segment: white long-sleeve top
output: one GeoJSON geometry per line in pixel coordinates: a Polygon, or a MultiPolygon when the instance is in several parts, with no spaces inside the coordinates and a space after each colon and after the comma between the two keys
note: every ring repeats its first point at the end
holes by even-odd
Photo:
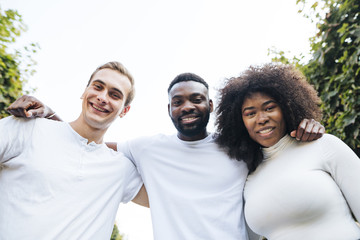
{"type": "Polygon", "coordinates": [[[264,148],[265,161],[248,178],[244,189],[245,205],[245,217],[251,229],[271,240],[281,240],[285,239],[300,240],[340,240],[351,240],[360,239],[360,228],[356,223],[351,213],[360,221],[360,160],[348,146],[335,136],[326,134],[320,139],[314,142],[300,143],[286,135],[275,145],[269,148],[264,148]]]}

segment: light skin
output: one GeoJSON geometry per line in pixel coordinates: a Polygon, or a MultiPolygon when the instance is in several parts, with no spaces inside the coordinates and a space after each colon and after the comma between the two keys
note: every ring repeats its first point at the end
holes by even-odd
{"type": "MultiPolygon", "coordinates": [[[[125,102],[128,95],[131,90],[131,84],[128,78],[124,75],[114,70],[108,69],[102,69],[93,76],[81,97],[82,101],[82,111],[78,119],[70,123],[74,130],[78,132],[82,136],[88,139],[88,142],[93,141],[97,143],[102,143],[104,135],[111,124],[117,117],[123,118],[130,109],[130,105],[125,106],[125,102]]],[[[143,185],[137,195],[132,201],[142,206],[149,207],[148,196],[145,187],[143,185]]]]}
{"type": "Polygon", "coordinates": [[[131,106],[125,106],[125,101],[131,89],[131,85],[129,79],[124,75],[116,71],[109,69],[100,69],[93,77],[81,97],[82,101],[82,111],[79,118],[69,124],[82,136],[88,139],[90,143],[92,141],[98,143],[102,143],[104,134],[110,126],[113,121],[118,117],[124,117],[129,110],[131,106]]]}
{"type": "Polygon", "coordinates": [[[168,110],[169,115],[178,131],[177,135],[179,139],[186,141],[194,141],[204,139],[208,134],[206,128],[209,118],[210,113],[213,111],[213,102],[209,97],[207,88],[201,83],[193,81],[184,81],[176,84],[172,87],[168,95],[169,99],[168,110]]]}
{"type": "Polygon", "coordinates": [[[275,100],[266,94],[258,92],[252,94],[245,98],[244,102],[242,106],[242,116],[244,124],[251,138],[262,146],[265,147],[270,147],[277,143],[286,133],[286,125],[281,108],[280,107],[275,100]]]}
{"type": "MultiPolygon", "coordinates": [[[[130,109],[130,105],[125,106],[125,103],[131,89],[131,85],[130,80],[126,76],[115,70],[105,68],[100,70],[93,76],[81,97],[82,101],[82,112],[76,120],[70,123],[71,127],[80,135],[88,140],[88,142],[102,143],[104,135],[111,124],[117,117],[123,118],[130,109]]],[[[12,114],[19,117],[35,118],[36,117],[44,117],[52,115],[53,111],[34,97],[25,95],[18,99],[9,107],[8,111],[12,114]]],[[[137,195],[132,201],[142,206],[149,207],[148,196],[144,184],[137,195]]],[[[62,120],[56,116],[51,119],[58,120],[62,120]]]]}

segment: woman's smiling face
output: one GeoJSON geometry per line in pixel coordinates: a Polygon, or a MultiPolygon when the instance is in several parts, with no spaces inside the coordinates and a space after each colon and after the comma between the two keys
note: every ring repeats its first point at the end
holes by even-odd
{"type": "Polygon", "coordinates": [[[251,138],[262,146],[264,147],[268,147],[272,146],[278,142],[286,133],[286,125],[281,108],[275,100],[271,97],[264,93],[257,92],[251,94],[246,97],[243,103],[241,111],[244,124],[251,138]]]}

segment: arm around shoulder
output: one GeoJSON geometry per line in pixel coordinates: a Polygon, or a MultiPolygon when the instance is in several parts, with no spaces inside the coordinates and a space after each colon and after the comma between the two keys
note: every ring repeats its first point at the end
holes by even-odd
{"type": "Polygon", "coordinates": [[[148,195],[146,189],[144,185],[142,185],[142,186],[138,193],[132,201],[133,202],[137,204],[142,206],[150,208],[149,204],[148,195]]]}
{"type": "Polygon", "coordinates": [[[117,151],[117,143],[115,142],[108,142],[104,143],[106,144],[108,148],[113,149],[115,151],[117,151]]]}
{"type": "Polygon", "coordinates": [[[62,121],[60,117],[49,107],[34,97],[32,96],[27,95],[23,95],[10,105],[7,109],[8,112],[13,115],[17,117],[30,118],[45,118],[53,120],[62,121]]]}

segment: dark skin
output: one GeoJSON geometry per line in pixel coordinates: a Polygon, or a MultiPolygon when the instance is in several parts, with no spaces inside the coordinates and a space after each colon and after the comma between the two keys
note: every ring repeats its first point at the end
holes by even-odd
{"type": "Polygon", "coordinates": [[[194,141],[204,139],[208,134],[206,128],[208,123],[209,115],[213,110],[213,104],[211,98],[209,100],[208,91],[204,85],[200,83],[191,81],[176,83],[169,92],[169,97],[168,112],[171,119],[178,132],[177,136],[182,140],[187,141],[194,141]]]}
{"type": "MultiPolygon", "coordinates": [[[[23,95],[8,107],[7,111],[11,114],[17,117],[33,118],[40,117],[61,121],[60,117],[56,115],[52,116],[55,112],[50,108],[34,97],[33,96],[23,95]]],[[[326,129],[318,122],[312,119],[305,119],[301,121],[301,122],[297,129],[297,130],[292,131],[290,135],[300,141],[312,141],[322,137],[326,129]]],[[[205,127],[202,132],[197,137],[193,138],[196,139],[200,137],[203,138],[208,135],[205,127]]],[[[107,143],[108,146],[116,151],[116,143],[107,143]]],[[[171,108],[171,95],[169,94],[169,114],[171,118],[170,112],[171,108]]],[[[207,98],[208,104],[209,106],[212,105],[211,99],[207,98]]],[[[192,108],[194,104],[190,101],[189,103],[192,108]]],[[[182,133],[178,131],[178,135],[181,137],[182,133]]],[[[207,95],[207,90],[204,85],[205,90],[207,95]]],[[[213,110],[208,109],[209,113],[213,110]]],[[[189,138],[190,142],[192,137],[189,138]]],[[[179,84],[175,84],[174,87],[177,85],[179,84]]],[[[186,140],[186,138],[183,139],[186,140]]]]}
{"type": "Polygon", "coordinates": [[[8,112],[13,115],[17,117],[30,118],[46,118],[59,121],[62,121],[60,117],[56,115],[54,111],[36,98],[32,96],[27,95],[23,95],[10,105],[7,109],[8,112]]]}

